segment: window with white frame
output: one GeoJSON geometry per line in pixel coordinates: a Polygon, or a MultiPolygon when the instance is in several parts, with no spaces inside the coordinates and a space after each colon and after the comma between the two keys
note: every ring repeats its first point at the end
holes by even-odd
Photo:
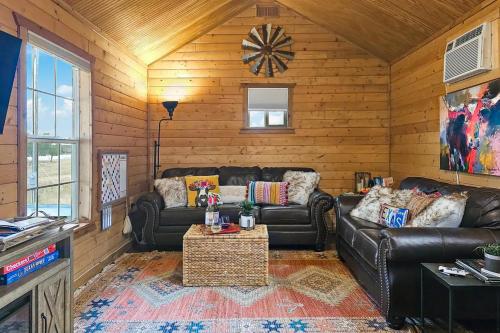
{"type": "Polygon", "coordinates": [[[289,113],[290,87],[248,87],[247,96],[247,128],[285,128],[289,127],[289,113]]]}
{"type": "MultiPolygon", "coordinates": [[[[29,34],[26,49],[26,105],[27,161],[27,193],[26,208],[27,214],[38,211],[43,211],[52,216],[64,216],[71,220],[79,218],[80,169],[81,147],[80,141],[82,105],[90,113],[88,100],[90,99],[90,64],[83,59],[36,35],[29,34]]],[[[88,125],[89,116],[84,114],[82,122],[88,125]]],[[[85,174],[90,171],[82,170],[85,174]]]]}

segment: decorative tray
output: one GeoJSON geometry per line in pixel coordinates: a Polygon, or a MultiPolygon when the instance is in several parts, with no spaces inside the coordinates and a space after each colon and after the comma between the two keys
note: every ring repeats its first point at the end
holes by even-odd
{"type": "Polygon", "coordinates": [[[233,223],[232,223],[226,228],[221,229],[219,232],[212,232],[211,228],[209,227],[205,227],[204,232],[205,235],[216,235],[227,234],[238,233],[241,231],[240,226],[233,223]]]}

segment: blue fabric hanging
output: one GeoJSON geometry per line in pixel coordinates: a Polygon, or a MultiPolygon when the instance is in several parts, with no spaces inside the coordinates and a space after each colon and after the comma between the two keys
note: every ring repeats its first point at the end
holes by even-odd
{"type": "Polygon", "coordinates": [[[112,225],[112,207],[110,204],[109,206],[103,207],[101,214],[101,228],[102,230],[106,230],[110,228],[112,225]]]}

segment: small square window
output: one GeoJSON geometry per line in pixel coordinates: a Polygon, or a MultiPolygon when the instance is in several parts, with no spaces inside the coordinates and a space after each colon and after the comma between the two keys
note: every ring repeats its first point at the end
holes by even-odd
{"type": "Polygon", "coordinates": [[[292,88],[287,85],[252,85],[245,87],[246,91],[245,112],[245,128],[254,129],[286,129],[290,127],[290,116],[291,92],[292,88]]]}

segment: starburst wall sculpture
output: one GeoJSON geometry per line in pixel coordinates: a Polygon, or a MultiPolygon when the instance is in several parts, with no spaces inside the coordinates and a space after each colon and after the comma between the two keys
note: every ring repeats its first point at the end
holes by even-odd
{"type": "Polygon", "coordinates": [[[249,40],[244,39],[242,42],[242,48],[245,52],[242,59],[245,64],[250,64],[250,71],[257,76],[264,67],[264,73],[266,77],[273,77],[276,70],[283,74],[288,68],[287,63],[294,58],[294,52],[291,51],[291,46],[293,43],[292,37],[285,35],[285,30],[279,26],[273,28],[272,24],[265,24],[259,28],[253,27],[248,35],[249,40]]]}

